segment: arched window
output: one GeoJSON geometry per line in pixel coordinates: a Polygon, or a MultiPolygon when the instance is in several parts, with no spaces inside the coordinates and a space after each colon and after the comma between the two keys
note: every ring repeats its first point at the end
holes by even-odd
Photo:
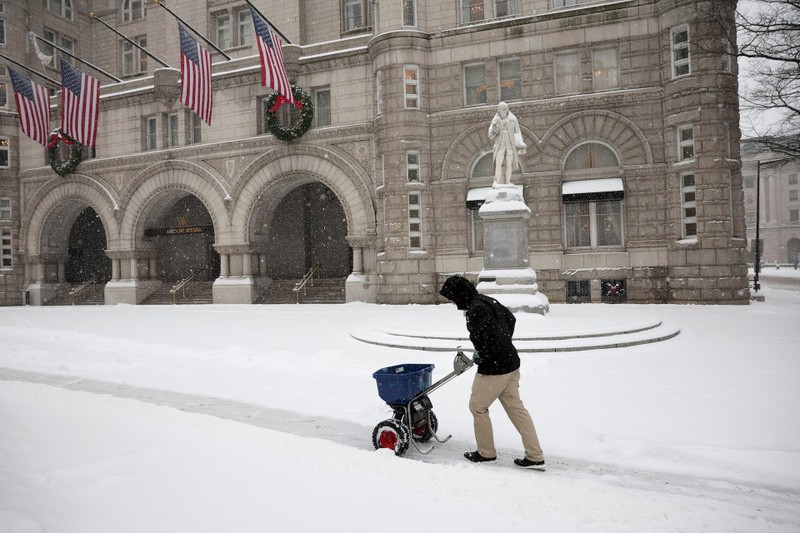
{"type": "Polygon", "coordinates": [[[587,171],[592,170],[596,172],[579,172],[566,179],[562,185],[562,198],[564,209],[564,240],[565,248],[570,251],[577,251],[607,249],[621,249],[624,245],[624,184],[619,171],[619,159],[614,151],[607,145],[597,142],[585,142],[575,147],[567,156],[564,163],[564,171],[587,171]]]}
{"type": "Polygon", "coordinates": [[[604,144],[596,142],[587,142],[577,146],[570,152],[565,161],[564,171],[605,168],[612,167],[619,167],[619,161],[613,150],[604,144]]]}

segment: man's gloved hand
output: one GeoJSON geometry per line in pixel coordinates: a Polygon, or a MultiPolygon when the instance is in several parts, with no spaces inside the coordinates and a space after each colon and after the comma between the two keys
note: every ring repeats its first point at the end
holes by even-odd
{"type": "Polygon", "coordinates": [[[474,364],[479,365],[482,360],[480,353],[477,350],[473,352],[472,356],[472,360],[474,364]]]}

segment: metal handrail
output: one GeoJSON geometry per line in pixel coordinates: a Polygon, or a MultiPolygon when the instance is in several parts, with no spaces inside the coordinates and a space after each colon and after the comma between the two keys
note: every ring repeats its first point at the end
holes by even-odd
{"type": "Polygon", "coordinates": [[[307,286],[310,282],[312,288],[314,285],[314,274],[316,274],[318,280],[320,277],[320,264],[315,262],[299,283],[298,281],[293,290],[296,294],[296,303],[299,304],[301,299],[300,293],[301,289],[303,292],[303,296],[307,295],[307,286]]]}
{"type": "Polygon", "coordinates": [[[186,294],[185,288],[191,281],[192,285],[190,287],[191,290],[193,287],[193,283],[198,275],[202,274],[205,269],[201,268],[197,270],[190,270],[190,275],[186,277],[181,280],[169,290],[173,297],[173,304],[177,304],[177,294],[180,290],[183,298],[186,294]]]}
{"type": "Polygon", "coordinates": [[[91,285],[93,293],[97,282],[94,274],[89,279],[78,286],[71,289],[68,294],[71,299],[73,303],[77,296],[87,287],[91,285]]]}

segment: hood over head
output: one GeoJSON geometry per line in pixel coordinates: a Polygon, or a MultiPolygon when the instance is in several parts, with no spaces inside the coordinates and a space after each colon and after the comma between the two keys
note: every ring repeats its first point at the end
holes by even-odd
{"type": "Polygon", "coordinates": [[[459,275],[455,275],[449,277],[444,283],[440,292],[441,295],[454,302],[459,310],[466,310],[478,292],[474,284],[467,279],[459,275]]]}

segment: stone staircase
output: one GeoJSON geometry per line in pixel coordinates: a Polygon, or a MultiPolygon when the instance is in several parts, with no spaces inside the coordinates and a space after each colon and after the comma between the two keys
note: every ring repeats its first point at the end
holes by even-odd
{"type": "MultiPolygon", "coordinates": [[[[314,286],[308,285],[304,294],[301,289],[300,293],[300,304],[330,304],[345,303],[345,278],[321,278],[314,280],[314,286]]],[[[300,279],[279,279],[273,281],[267,291],[258,298],[255,303],[260,304],[297,304],[297,294],[293,290],[300,279]]]]}
{"type": "Polygon", "coordinates": [[[71,296],[70,291],[80,286],[80,284],[75,284],[68,287],[65,291],[61,292],[53,299],[44,304],[50,306],[79,305],[104,305],[104,283],[98,283],[96,284],[87,286],[76,295],[71,296]]]}
{"type": "Polygon", "coordinates": [[[141,305],[204,304],[211,304],[213,301],[213,281],[199,281],[189,283],[182,289],[178,291],[174,297],[170,292],[175,283],[173,282],[166,282],[157,290],[142,301],[141,305]]]}

